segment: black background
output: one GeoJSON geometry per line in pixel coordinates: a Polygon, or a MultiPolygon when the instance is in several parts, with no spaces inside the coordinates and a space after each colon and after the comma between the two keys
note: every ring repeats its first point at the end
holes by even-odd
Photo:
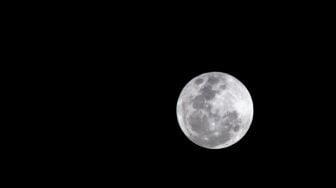
{"type": "Polygon", "coordinates": [[[60,173],[65,177],[94,177],[118,181],[125,177],[138,178],[140,182],[148,183],[157,178],[165,182],[172,182],[190,178],[196,181],[200,178],[240,180],[242,176],[249,183],[262,182],[266,179],[273,179],[278,183],[298,182],[329,168],[331,164],[333,140],[332,131],[327,129],[333,124],[328,121],[332,96],[332,61],[326,56],[331,51],[326,33],[330,31],[329,24],[325,24],[320,20],[314,21],[313,17],[306,18],[259,15],[254,17],[238,15],[224,16],[214,19],[205,19],[201,16],[194,18],[147,15],[135,16],[100,12],[97,17],[84,13],[82,18],[77,14],[63,18],[50,16],[45,20],[32,19],[25,22],[25,36],[17,35],[21,50],[26,52],[14,56],[32,63],[22,64],[14,64],[15,71],[23,77],[16,78],[20,92],[15,93],[20,111],[27,115],[18,118],[30,126],[16,127],[22,134],[29,137],[25,142],[18,141],[26,162],[34,161],[41,166],[41,171],[53,169],[56,174],[60,173]],[[254,115],[251,127],[241,141],[226,149],[210,150],[199,147],[188,140],[179,127],[176,115],[176,103],[183,88],[194,76],[211,71],[216,71],[228,73],[239,79],[250,91],[254,105],[254,115]],[[284,177],[283,181],[279,181],[278,177],[284,177]]]}
{"type": "Polygon", "coordinates": [[[179,178],[185,173],[192,174],[201,171],[220,171],[224,169],[230,171],[235,178],[235,173],[253,174],[256,168],[267,176],[269,172],[285,171],[294,175],[312,167],[319,167],[324,161],[315,160],[321,158],[329,158],[328,138],[320,135],[322,133],[314,126],[321,125],[324,120],[320,115],[319,106],[322,100],[315,100],[325,95],[320,90],[325,87],[321,81],[326,75],[315,74],[325,68],[306,63],[313,61],[314,57],[300,59],[310,54],[304,50],[295,49],[295,54],[288,54],[287,50],[292,47],[281,43],[270,50],[255,42],[256,47],[226,49],[219,46],[205,47],[213,44],[201,43],[195,48],[192,44],[182,48],[171,43],[160,50],[143,45],[151,50],[133,49],[112,57],[93,54],[78,58],[78,63],[66,63],[58,68],[59,72],[53,72],[55,88],[50,86],[45,105],[48,110],[52,104],[52,111],[45,111],[42,125],[48,132],[42,136],[52,143],[46,142],[47,156],[65,169],[71,169],[75,172],[84,172],[96,170],[105,175],[111,171],[117,170],[119,176],[145,174],[149,176],[172,172],[179,178]],[[254,104],[254,117],[250,130],[240,142],[228,148],[219,150],[210,150],[204,149],[190,142],[180,129],[176,118],[176,105],[179,94],[188,81],[199,74],[210,71],[217,71],[229,73],[243,82],[250,91],[254,104]],[[60,72],[65,76],[58,76],[60,72]],[[181,52],[176,52],[178,48],[181,52]]]}

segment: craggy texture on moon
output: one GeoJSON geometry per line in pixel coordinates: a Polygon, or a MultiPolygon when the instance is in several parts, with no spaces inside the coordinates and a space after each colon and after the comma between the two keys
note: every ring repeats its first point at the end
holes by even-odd
{"type": "Polygon", "coordinates": [[[194,143],[202,147],[212,149],[218,149],[227,147],[232,145],[245,135],[252,121],[253,113],[253,106],[252,99],[246,87],[236,78],[228,74],[219,72],[209,72],[198,76],[190,81],[183,89],[179,97],[177,105],[177,115],[179,124],[185,135],[194,143]]]}

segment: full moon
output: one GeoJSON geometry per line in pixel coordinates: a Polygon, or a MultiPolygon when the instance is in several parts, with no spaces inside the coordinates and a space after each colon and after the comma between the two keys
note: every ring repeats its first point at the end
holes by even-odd
{"type": "Polygon", "coordinates": [[[226,73],[216,72],[208,72],[200,75],[192,79],[183,89],[178,99],[177,106],[177,114],[178,122],[184,134],[195,144],[202,147],[210,149],[219,149],[228,147],[238,142],[247,132],[251,124],[253,116],[253,104],[251,96],[246,87],[236,78],[226,73]]]}

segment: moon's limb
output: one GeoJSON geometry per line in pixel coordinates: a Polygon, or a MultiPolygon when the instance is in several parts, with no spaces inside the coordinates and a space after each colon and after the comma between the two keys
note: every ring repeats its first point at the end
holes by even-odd
{"type": "Polygon", "coordinates": [[[187,137],[196,144],[206,148],[215,149],[227,147],[235,143],[245,135],[251,123],[253,115],[253,106],[252,99],[247,89],[239,80],[228,74],[217,72],[210,72],[198,76],[191,80],[183,89],[179,97],[177,105],[177,111],[178,121],[182,130],[187,137]],[[208,96],[209,100],[206,101],[205,109],[199,109],[208,114],[217,114],[221,117],[224,117],[227,112],[236,112],[238,122],[235,121],[235,124],[229,126],[228,131],[221,123],[226,120],[224,119],[215,120],[208,116],[209,125],[204,133],[198,133],[192,130],[194,129],[189,124],[188,119],[190,114],[196,111],[192,105],[193,104],[192,99],[199,95],[203,89],[211,84],[210,90],[217,92],[212,99],[213,94],[208,96]],[[233,128],[237,129],[237,132],[233,131],[233,128]]]}

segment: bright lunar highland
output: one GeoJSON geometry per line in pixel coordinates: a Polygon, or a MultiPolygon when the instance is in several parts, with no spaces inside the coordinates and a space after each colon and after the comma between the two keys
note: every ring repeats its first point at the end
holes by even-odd
{"type": "Polygon", "coordinates": [[[177,114],[179,125],[186,136],[194,143],[202,147],[210,149],[218,149],[227,147],[232,145],[239,141],[247,132],[251,124],[253,116],[253,104],[251,96],[246,87],[237,79],[229,74],[218,72],[208,72],[200,75],[192,79],[183,89],[179,97],[177,105],[177,114]]]}

